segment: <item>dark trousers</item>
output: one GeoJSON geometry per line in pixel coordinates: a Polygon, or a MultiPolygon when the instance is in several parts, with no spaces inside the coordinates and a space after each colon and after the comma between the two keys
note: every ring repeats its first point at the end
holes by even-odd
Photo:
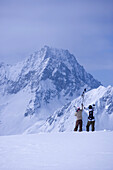
{"type": "Polygon", "coordinates": [[[91,124],[92,128],[92,131],[96,130],[95,129],[95,121],[88,121],[86,127],[86,131],[89,131],[89,127],[91,124]]]}
{"type": "Polygon", "coordinates": [[[74,130],[75,131],[77,131],[78,130],[78,126],[79,126],[79,132],[82,131],[82,120],[77,120],[76,123],[74,130]]]}

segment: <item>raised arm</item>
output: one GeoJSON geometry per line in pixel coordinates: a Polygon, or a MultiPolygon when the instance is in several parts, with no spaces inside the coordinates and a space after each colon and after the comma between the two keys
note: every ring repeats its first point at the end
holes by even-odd
{"type": "Polygon", "coordinates": [[[83,107],[83,102],[81,105],[82,109],[80,110],[83,110],[84,106],[83,107]]]}

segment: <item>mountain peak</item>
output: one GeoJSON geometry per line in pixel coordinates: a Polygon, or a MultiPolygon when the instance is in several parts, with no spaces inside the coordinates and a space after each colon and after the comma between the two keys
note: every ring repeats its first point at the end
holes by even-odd
{"type": "Polygon", "coordinates": [[[75,59],[74,55],[70,54],[71,53],[67,50],[55,48],[50,47],[46,45],[38,52],[42,51],[45,55],[45,58],[49,58],[48,57],[52,59],[53,57],[55,60],[55,57],[58,61],[58,59],[61,60],[66,60],[64,59],[68,58],[68,56],[72,55],[75,59]]]}
{"type": "Polygon", "coordinates": [[[70,54],[68,50],[59,49],[53,48],[46,46],[45,45],[42,49],[29,56],[26,60],[8,68],[7,72],[3,71],[4,76],[1,76],[3,81],[1,82],[3,82],[0,87],[2,87],[3,91],[7,94],[16,94],[23,90],[27,89],[27,88],[31,90],[31,91],[34,95],[35,96],[33,100],[33,108],[31,112],[30,102],[28,105],[26,116],[28,113],[32,114],[42,112],[38,110],[43,108],[41,107],[47,107],[44,105],[50,105],[51,101],[56,101],[57,105],[54,109],[70,101],[76,97],[81,94],[82,89],[87,88],[87,89],[91,89],[96,88],[101,85],[101,83],[93,78],[93,76],[86,72],[84,68],[77,61],[74,55],[70,54]]]}

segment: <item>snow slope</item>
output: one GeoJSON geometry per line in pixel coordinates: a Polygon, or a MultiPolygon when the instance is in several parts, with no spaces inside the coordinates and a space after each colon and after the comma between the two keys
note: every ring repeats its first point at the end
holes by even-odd
{"type": "Polygon", "coordinates": [[[81,170],[113,170],[113,147],[112,143],[113,139],[113,132],[107,131],[100,131],[98,132],[84,132],[78,133],[80,132],[73,133],[75,132],[69,133],[49,133],[30,135],[7,136],[0,136],[0,170],[76,170],[74,169],[81,170]]]}
{"type": "MultiPolygon", "coordinates": [[[[95,109],[94,113],[95,119],[95,124],[96,130],[105,130],[103,129],[109,130],[113,130],[113,87],[109,86],[106,88],[102,86],[99,87],[99,88],[88,91],[85,95],[84,102],[84,106],[87,107],[91,104],[95,104],[95,109]]],[[[79,107],[81,104],[81,96],[79,97],[65,105],[61,108],[54,112],[54,114],[47,119],[46,122],[39,127],[39,124],[37,123],[35,124],[31,127],[27,129],[24,133],[29,133],[48,132],[62,132],[66,131],[68,132],[73,131],[75,124],[76,117],[74,116],[75,110],[74,106],[79,107]]],[[[87,112],[84,108],[83,117],[83,130],[86,130],[87,119],[88,115],[88,110],[87,112]]]]}

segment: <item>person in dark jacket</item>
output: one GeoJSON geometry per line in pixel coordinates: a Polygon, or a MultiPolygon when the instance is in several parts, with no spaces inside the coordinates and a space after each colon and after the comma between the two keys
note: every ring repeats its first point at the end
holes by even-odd
{"type": "MultiPolygon", "coordinates": [[[[95,129],[95,119],[93,115],[94,111],[94,109],[95,105],[93,103],[93,106],[91,105],[90,104],[88,108],[89,112],[88,121],[86,127],[86,131],[89,132],[89,128],[91,124],[92,130],[93,132],[95,129]]],[[[86,109],[86,108],[85,107],[85,109],[86,109]]]]}

